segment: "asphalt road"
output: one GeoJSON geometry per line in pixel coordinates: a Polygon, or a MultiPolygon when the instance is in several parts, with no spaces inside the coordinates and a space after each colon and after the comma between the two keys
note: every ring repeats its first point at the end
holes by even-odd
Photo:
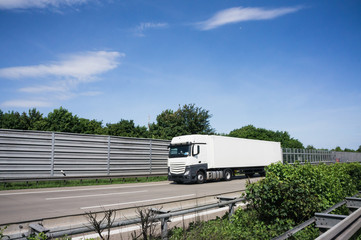
{"type": "MultiPolygon", "coordinates": [[[[107,185],[100,186],[72,187],[23,190],[0,191],[0,225],[30,221],[37,221],[48,218],[52,218],[70,215],[82,214],[90,211],[94,212],[106,209],[123,209],[143,206],[153,204],[159,204],[190,199],[212,195],[221,195],[230,192],[241,191],[245,189],[246,179],[242,177],[228,182],[223,181],[219,182],[211,182],[203,184],[176,184],[167,181],[163,182],[107,185]]],[[[257,181],[259,178],[253,178],[252,181],[257,181]]]]}

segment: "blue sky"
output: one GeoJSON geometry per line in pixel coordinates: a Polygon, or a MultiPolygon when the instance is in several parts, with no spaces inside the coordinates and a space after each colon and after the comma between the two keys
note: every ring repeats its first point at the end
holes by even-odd
{"type": "Polygon", "coordinates": [[[238,0],[206,1],[92,0],[0,0],[0,108],[4,111],[26,111],[31,108],[36,108],[45,115],[54,109],[62,106],[80,117],[102,121],[106,123],[115,123],[122,119],[134,120],[137,125],[144,125],[155,120],[156,116],[166,109],[176,110],[178,106],[191,103],[208,110],[212,113],[211,126],[221,133],[228,133],[232,130],[249,124],[266,129],[286,131],[306,145],[330,149],[336,147],[357,149],[361,144],[361,5],[360,0],[338,1],[308,1],[286,0],[280,1],[238,0]]]}

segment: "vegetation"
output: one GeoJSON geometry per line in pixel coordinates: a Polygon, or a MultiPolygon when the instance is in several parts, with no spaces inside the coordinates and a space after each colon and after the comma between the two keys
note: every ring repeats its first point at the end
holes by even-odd
{"type": "Polygon", "coordinates": [[[104,127],[102,121],[84,119],[74,115],[66,109],[63,108],[55,109],[45,117],[39,111],[34,108],[29,110],[28,113],[24,112],[22,114],[13,111],[6,113],[0,110],[0,128],[7,129],[33,130],[48,131],[106,135],[130,137],[169,139],[175,136],[190,134],[214,134],[214,129],[211,128],[210,123],[211,116],[207,110],[195,106],[195,104],[190,104],[180,107],[175,111],[168,109],[159,114],[156,119],[158,122],[149,124],[149,129],[144,126],[136,126],[133,120],[126,120],[122,119],[117,123],[107,123],[104,127]]]}
{"type": "Polygon", "coordinates": [[[17,182],[10,182],[4,183],[0,185],[0,191],[3,190],[27,189],[40,188],[61,187],[78,186],[104,185],[109,184],[135,183],[147,182],[166,181],[168,176],[155,176],[153,177],[141,177],[137,178],[133,177],[125,178],[98,179],[68,180],[39,181],[17,182]]]}
{"type": "Polygon", "coordinates": [[[253,139],[263,140],[270,141],[274,141],[281,142],[281,146],[284,148],[304,148],[303,144],[298,140],[290,137],[289,133],[285,131],[277,131],[267,130],[263,128],[257,128],[252,125],[248,125],[241,128],[237,129],[234,130],[229,133],[229,136],[234,137],[253,139]]]}
{"type": "MultiPolygon", "coordinates": [[[[322,211],[332,206],[346,197],[354,195],[361,186],[361,165],[357,163],[348,164],[344,163],[340,164],[326,165],[322,164],[316,166],[308,164],[304,165],[293,165],[273,164],[267,168],[266,177],[262,180],[255,183],[248,183],[246,191],[247,209],[238,209],[229,222],[228,216],[210,221],[191,224],[188,229],[177,228],[172,230],[170,238],[174,240],[187,239],[269,239],[278,236],[286,231],[312,217],[314,213],[322,211]]],[[[296,234],[294,239],[314,239],[318,236],[319,232],[313,225],[296,234]]]]}
{"type": "MultiPolygon", "coordinates": [[[[215,130],[210,124],[211,115],[208,110],[198,107],[194,104],[186,104],[182,106],[179,105],[178,110],[166,109],[156,117],[156,122],[149,123],[147,127],[136,125],[133,120],[126,120],[122,119],[116,123],[106,123],[104,126],[102,121],[92,120],[81,118],[73,114],[64,108],[55,109],[46,116],[34,108],[22,113],[11,111],[5,113],[0,109],[0,128],[5,129],[36,130],[42,131],[65,132],[87,134],[107,135],[116,136],[145,138],[166,139],[171,139],[175,136],[190,134],[217,134],[215,130]]],[[[251,124],[246,126],[233,130],[226,136],[281,142],[282,148],[304,148],[303,144],[298,140],[294,138],[286,131],[274,131],[256,127],[251,124]]],[[[348,148],[342,149],[338,146],[333,151],[357,152],[361,152],[361,145],[356,151],[348,148]]],[[[308,145],[306,149],[315,149],[312,145],[308,145]]]]}
{"type": "Polygon", "coordinates": [[[88,222],[89,222],[90,226],[87,226],[88,229],[96,232],[101,240],[109,240],[111,235],[110,234],[110,230],[115,220],[116,216],[116,211],[112,209],[108,209],[110,210],[104,210],[102,217],[98,218],[98,213],[88,212],[85,213],[88,222]],[[104,230],[106,230],[106,234],[103,234],[104,230]]]}

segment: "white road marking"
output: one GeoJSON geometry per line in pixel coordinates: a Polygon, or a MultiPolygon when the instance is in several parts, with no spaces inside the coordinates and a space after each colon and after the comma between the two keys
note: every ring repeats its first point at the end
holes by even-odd
{"type": "Polygon", "coordinates": [[[169,183],[164,183],[160,184],[152,184],[144,185],[125,186],[108,187],[90,188],[78,189],[60,190],[53,190],[41,191],[23,192],[2,193],[0,193],[0,196],[22,195],[31,194],[53,193],[64,192],[91,191],[101,190],[116,189],[130,188],[143,187],[160,186],[165,185],[169,185],[169,183]]]}
{"type": "Polygon", "coordinates": [[[196,195],[197,194],[187,194],[189,195],[184,195],[169,197],[162,198],[152,199],[137,201],[121,203],[111,204],[106,205],[92,206],[79,208],[83,210],[85,209],[98,208],[100,208],[116,206],[124,205],[129,204],[134,204],[148,202],[160,200],[174,199],[175,198],[188,197],[196,195]]]}
{"type": "Polygon", "coordinates": [[[127,192],[111,193],[101,194],[87,195],[71,196],[61,197],[49,198],[44,199],[46,200],[54,200],[67,199],[76,198],[93,197],[104,196],[115,195],[130,194],[135,193],[148,192],[148,190],[144,190],[140,191],[127,192]]]}
{"type": "MultiPolygon", "coordinates": [[[[194,213],[178,217],[170,218],[173,223],[190,219],[200,217],[205,215],[209,215],[224,211],[228,211],[229,207],[224,207],[216,209],[206,211],[199,213],[194,213]]],[[[141,229],[141,226],[137,225],[136,226],[124,227],[120,229],[110,230],[110,235],[120,234],[130,232],[136,231],[141,229]]],[[[95,239],[99,238],[99,234],[90,234],[85,236],[77,237],[72,237],[72,240],[80,240],[91,239],[95,239]]],[[[246,205],[242,203],[240,204],[236,204],[236,208],[246,205]]],[[[107,234],[108,233],[104,232],[103,236],[106,236],[107,234]]],[[[159,222],[157,222],[153,224],[159,224],[159,222]]]]}

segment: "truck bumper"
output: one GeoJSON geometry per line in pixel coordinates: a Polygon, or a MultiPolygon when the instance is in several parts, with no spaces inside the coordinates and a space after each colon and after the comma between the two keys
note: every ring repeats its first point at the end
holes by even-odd
{"type": "Polygon", "coordinates": [[[182,174],[168,174],[168,179],[169,181],[173,181],[177,183],[189,183],[193,182],[193,181],[190,175],[186,176],[182,174]]]}
{"type": "Polygon", "coordinates": [[[207,164],[195,164],[197,165],[186,166],[185,173],[179,174],[177,174],[171,173],[169,167],[168,170],[168,179],[169,181],[173,181],[177,183],[192,183],[196,182],[196,173],[201,169],[205,172],[207,168],[207,164]]]}

